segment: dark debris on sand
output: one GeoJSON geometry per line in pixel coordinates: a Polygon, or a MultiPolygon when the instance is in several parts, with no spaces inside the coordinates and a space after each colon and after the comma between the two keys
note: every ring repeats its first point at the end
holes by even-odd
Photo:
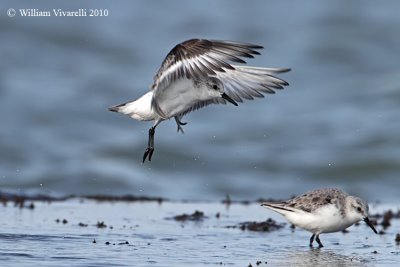
{"type": "Polygon", "coordinates": [[[270,218],[265,221],[261,222],[243,222],[237,225],[233,226],[227,226],[227,228],[238,228],[242,230],[242,231],[249,230],[247,231],[265,232],[269,232],[281,229],[283,226],[284,228],[285,223],[278,223],[274,220],[270,218]]]}
{"type": "Polygon", "coordinates": [[[96,225],[97,228],[105,228],[108,226],[103,222],[105,221],[98,221],[96,225]]]}
{"type": "MultiPolygon", "coordinates": [[[[48,202],[46,203],[65,201],[76,198],[83,200],[92,200],[100,202],[158,202],[159,204],[168,200],[160,197],[139,196],[129,195],[116,196],[110,195],[87,195],[79,196],[75,195],[57,196],[38,194],[9,193],[0,191],[0,204],[6,206],[10,201],[16,208],[34,210],[36,207],[35,202],[48,202]]],[[[227,228],[239,228],[242,230],[265,232],[273,231],[282,228],[285,223],[279,224],[269,218],[266,222],[245,222],[232,226],[227,226],[227,228]]],[[[400,209],[395,212],[390,209],[381,213],[374,214],[370,216],[370,220],[373,225],[382,227],[378,234],[384,235],[386,229],[391,226],[391,219],[400,219],[400,209]]],[[[196,211],[192,214],[181,214],[167,219],[183,222],[190,221],[201,221],[208,218],[202,211],[196,211]]],[[[275,199],[258,199],[255,201],[233,201],[228,194],[222,202],[228,206],[232,204],[240,204],[247,205],[255,202],[260,203],[267,201],[278,201],[275,199]]],[[[108,226],[103,222],[97,222],[94,227],[105,228],[108,226]]],[[[400,245],[400,233],[397,233],[394,239],[397,245],[400,245]]],[[[65,219],[56,219],[57,223],[67,224],[69,222],[65,219]]],[[[83,227],[87,227],[89,224],[79,223],[78,226],[83,227]]],[[[221,214],[218,212],[214,217],[218,219],[221,218],[221,214]]],[[[295,228],[292,224],[291,228],[294,230],[295,228]]],[[[109,229],[114,229],[111,225],[109,229]]]]}
{"type": "Polygon", "coordinates": [[[8,202],[13,202],[15,207],[33,209],[35,208],[33,201],[43,201],[47,202],[56,201],[63,201],[68,199],[72,196],[62,197],[54,197],[47,195],[40,194],[30,195],[19,194],[2,192],[0,190],[0,202],[5,206],[6,206],[8,202]],[[26,205],[24,204],[29,201],[31,203],[26,205]]]}
{"type": "Polygon", "coordinates": [[[110,195],[89,195],[85,196],[82,196],[82,198],[99,201],[104,201],[111,202],[115,201],[122,202],[155,202],[162,203],[165,199],[158,197],[137,196],[131,195],[114,196],[110,195]]]}
{"type": "Polygon", "coordinates": [[[263,198],[259,198],[254,201],[255,200],[232,200],[230,196],[228,194],[224,200],[222,200],[222,203],[228,206],[232,204],[236,204],[249,205],[253,203],[273,202],[276,202],[283,201],[283,199],[277,199],[267,198],[269,199],[263,198]]]}
{"type": "Polygon", "coordinates": [[[73,195],[60,196],[62,197],[40,194],[24,194],[8,193],[0,191],[0,203],[6,206],[8,202],[14,202],[15,207],[23,208],[27,208],[34,209],[34,205],[32,201],[37,201],[48,202],[50,203],[54,201],[65,201],[70,199],[77,198],[99,201],[118,202],[116,201],[127,202],[156,202],[161,203],[166,200],[160,197],[139,196],[129,195],[116,196],[110,195],[85,195],[81,196],[73,195]],[[32,203],[26,205],[24,204],[29,201],[32,203]]]}
{"type": "Polygon", "coordinates": [[[383,217],[381,224],[385,230],[387,228],[391,225],[390,221],[393,219],[399,219],[400,217],[400,210],[399,210],[395,213],[391,210],[387,210],[389,211],[384,212],[382,217],[383,217]]]}
{"type": "MultiPolygon", "coordinates": [[[[375,226],[382,226],[382,230],[378,231],[378,234],[382,235],[386,234],[385,230],[389,227],[391,226],[391,220],[394,219],[400,219],[400,210],[397,210],[397,212],[393,212],[390,208],[389,210],[385,211],[382,213],[378,213],[371,215],[370,214],[370,219],[371,223],[375,226]]],[[[395,237],[395,241],[397,245],[400,245],[400,234],[398,233],[395,237]]],[[[355,224],[359,226],[360,223],[355,224]]]]}
{"type": "Polygon", "coordinates": [[[193,214],[187,214],[177,215],[171,218],[166,218],[169,219],[173,219],[173,220],[182,222],[189,221],[201,221],[204,219],[208,218],[208,217],[204,215],[204,212],[196,210],[193,214]]]}
{"type": "Polygon", "coordinates": [[[378,225],[382,226],[383,230],[379,231],[379,234],[385,234],[385,230],[389,227],[391,226],[391,220],[394,219],[400,219],[400,210],[399,210],[396,212],[394,212],[390,209],[382,213],[380,213],[374,214],[370,216],[371,220],[370,220],[373,225],[378,226],[378,225]]]}
{"type": "Polygon", "coordinates": [[[399,245],[400,245],[400,233],[397,233],[395,239],[396,244],[399,245]]]}
{"type": "Polygon", "coordinates": [[[61,220],[57,218],[55,221],[56,223],[60,223],[61,222],[63,224],[67,224],[68,222],[68,220],[64,218],[64,219],[61,220]]]}
{"type": "MultiPolygon", "coordinates": [[[[257,261],[256,261],[255,265],[258,266],[260,266],[263,262],[259,260],[257,261]]],[[[246,267],[253,267],[253,266],[250,262],[249,265],[246,267]]],[[[266,260],[264,263],[267,264],[266,260]]]]}

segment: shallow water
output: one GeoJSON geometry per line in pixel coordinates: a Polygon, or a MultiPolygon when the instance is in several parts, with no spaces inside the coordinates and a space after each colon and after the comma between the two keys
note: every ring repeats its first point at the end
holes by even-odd
{"type": "Polygon", "coordinates": [[[54,203],[35,202],[34,210],[14,208],[11,204],[0,206],[0,266],[205,266],[256,266],[259,260],[262,266],[398,266],[400,249],[393,240],[400,227],[397,219],[384,235],[375,235],[364,224],[351,228],[348,234],[338,233],[321,236],[325,249],[310,249],[307,245],[310,234],[301,230],[292,231],[287,224],[283,229],[268,233],[249,232],[227,227],[246,221],[262,221],[269,217],[283,223],[282,218],[261,208],[257,204],[225,206],[217,202],[229,195],[232,199],[285,198],[319,187],[334,186],[378,204],[372,206],[372,213],[399,207],[400,139],[399,109],[400,99],[400,33],[400,2],[327,1],[196,1],[38,1],[0,1],[0,192],[37,193],[49,195],[124,194],[160,196],[177,202],[149,203],[98,202],[76,199],[54,203]],[[281,76],[292,85],[274,95],[234,107],[229,105],[208,107],[185,117],[185,134],[177,134],[174,121],[164,122],[157,128],[155,152],[152,163],[140,164],[150,123],[138,122],[106,110],[109,106],[139,97],[146,92],[163,58],[175,44],[193,37],[234,40],[265,45],[262,55],[248,62],[255,66],[292,67],[292,72],[281,76]],[[109,9],[109,16],[96,18],[39,17],[7,17],[8,8],[66,9],[89,8],[109,9]],[[202,210],[209,218],[201,222],[179,223],[166,217],[202,210]],[[103,220],[109,227],[100,229],[94,225],[103,220]],[[184,199],[204,201],[181,203],[184,199]],[[89,225],[81,228],[80,222],[89,225]]]}
{"type": "MultiPolygon", "coordinates": [[[[320,235],[325,247],[321,249],[308,247],[309,233],[299,229],[292,230],[287,223],[282,229],[270,232],[255,232],[243,231],[238,228],[227,228],[245,221],[263,221],[271,217],[279,223],[285,222],[282,217],[261,207],[257,204],[233,204],[229,206],[220,203],[142,202],[127,203],[121,202],[100,202],[78,199],[73,199],[62,202],[35,202],[33,210],[16,208],[11,204],[0,206],[2,217],[8,220],[0,220],[0,257],[2,266],[81,266],[249,266],[257,266],[257,262],[261,262],[260,266],[397,266],[400,259],[400,247],[394,243],[394,237],[400,226],[400,221],[393,219],[385,235],[375,235],[364,223],[350,228],[349,234],[337,233],[320,235]],[[185,213],[191,214],[196,210],[202,211],[207,217],[200,221],[179,222],[168,218],[185,213]],[[103,221],[108,227],[97,229],[96,224],[103,221]],[[61,223],[66,218],[67,224],[61,223]],[[79,223],[88,225],[82,227],[79,223]],[[220,217],[215,217],[218,212],[220,217]]],[[[372,213],[381,212],[390,208],[397,210],[400,206],[380,205],[372,205],[372,213]]],[[[382,226],[377,226],[378,232],[382,226]]]]}
{"type": "Polygon", "coordinates": [[[106,1],[87,1],[80,3],[65,1],[0,1],[0,186],[2,190],[35,192],[55,194],[122,193],[153,195],[176,199],[217,200],[229,195],[236,199],[253,199],[259,197],[285,198],[321,186],[337,186],[372,201],[376,200],[394,202],[399,199],[400,145],[399,103],[400,51],[399,17],[400,3],[395,1],[365,3],[361,1],[337,1],[329,3],[314,0],[306,2],[224,1],[204,1],[193,3],[178,1],[120,1],[116,4],[106,1]],[[106,107],[135,98],[146,92],[154,74],[166,54],[176,43],[192,37],[237,40],[265,45],[264,54],[248,62],[258,66],[292,67],[292,72],[281,76],[291,83],[290,87],[271,96],[238,106],[213,106],[188,115],[184,135],[177,133],[174,121],[162,123],[157,129],[154,162],[140,163],[146,144],[149,123],[138,122],[108,111],[106,107]],[[9,7],[46,9],[109,8],[109,16],[100,18],[8,17],[5,12],[9,7]]]}

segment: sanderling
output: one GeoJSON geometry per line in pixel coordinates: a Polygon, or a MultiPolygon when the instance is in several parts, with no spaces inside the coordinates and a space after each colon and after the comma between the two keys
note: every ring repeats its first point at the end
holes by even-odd
{"type": "Polygon", "coordinates": [[[329,233],[343,230],[361,220],[364,220],[369,227],[376,233],[378,233],[368,217],[368,206],[365,201],[357,197],[349,195],[338,189],[326,188],[328,189],[319,189],[311,191],[287,201],[279,202],[266,202],[261,205],[283,215],[290,223],[313,233],[310,239],[310,248],[315,238],[320,247],[324,247],[319,238],[320,233],[329,233]]]}
{"type": "Polygon", "coordinates": [[[143,163],[147,157],[150,162],[154,149],[154,136],[156,126],[164,120],[174,117],[179,131],[183,132],[182,126],[187,124],[181,121],[182,117],[188,113],[210,104],[226,104],[226,100],[236,106],[245,99],[251,100],[255,97],[263,97],[264,93],[274,94],[276,89],[281,89],[289,83],[273,75],[289,71],[289,68],[270,68],[232,65],[228,62],[246,63],[242,58],[251,58],[260,54],[256,49],[262,49],[262,46],[245,43],[199,39],[191,39],[177,45],[171,50],[162,63],[160,68],[154,77],[154,82],[149,92],[136,100],[114,106],[108,110],[129,115],[131,118],[142,121],[154,121],[153,126],[149,129],[148,144],[143,156],[143,163]]]}

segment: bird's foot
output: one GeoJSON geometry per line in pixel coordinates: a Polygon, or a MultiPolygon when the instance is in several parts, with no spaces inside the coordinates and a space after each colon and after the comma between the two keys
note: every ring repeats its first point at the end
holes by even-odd
{"type": "Polygon", "coordinates": [[[310,248],[314,247],[313,246],[314,238],[315,238],[315,234],[313,234],[310,239],[309,244],[310,248]]]}
{"type": "Polygon", "coordinates": [[[142,162],[143,164],[148,156],[148,161],[151,161],[151,158],[154,151],[154,147],[147,147],[145,151],[143,156],[143,160],[142,162]]]}
{"type": "MultiPolygon", "coordinates": [[[[184,133],[184,131],[182,127],[180,127],[182,126],[178,124],[177,127],[177,132],[180,132],[178,131],[182,132],[183,135],[184,133]]],[[[186,123],[185,122],[185,124],[186,124],[186,123]]]]}
{"type": "Polygon", "coordinates": [[[324,247],[321,241],[320,240],[319,235],[317,235],[315,240],[316,240],[319,246],[319,248],[320,248],[324,247]]]}
{"type": "Polygon", "coordinates": [[[175,118],[174,116],[177,126],[177,132],[182,131],[180,132],[184,133],[184,131],[182,127],[180,126],[183,126],[187,124],[187,122],[184,122],[180,121],[180,119],[179,118],[175,116],[175,118]]]}

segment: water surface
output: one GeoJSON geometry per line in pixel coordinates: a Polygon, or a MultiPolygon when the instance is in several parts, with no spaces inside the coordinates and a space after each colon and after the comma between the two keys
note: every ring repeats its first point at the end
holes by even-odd
{"type": "MultiPolygon", "coordinates": [[[[0,220],[0,258],[3,266],[81,266],[247,266],[257,266],[257,262],[261,262],[260,266],[398,266],[400,251],[393,238],[400,226],[398,219],[393,219],[385,235],[375,235],[365,223],[349,228],[349,234],[337,233],[320,235],[325,247],[321,249],[307,247],[311,233],[298,229],[292,230],[287,223],[282,229],[270,232],[252,232],[230,227],[246,221],[262,222],[271,217],[279,223],[286,222],[282,217],[261,207],[257,202],[249,205],[235,204],[228,206],[220,203],[182,202],[100,202],[78,199],[67,200],[69,201],[48,203],[35,201],[33,210],[14,208],[11,202],[6,206],[0,206],[2,217],[8,220],[0,220]],[[169,218],[185,213],[190,215],[197,210],[204,212],[205,218],[200,221],[179,222],[169,218]],[[107,226],[101,229],[96,226],[98,222],[102,222],[107,226]]],[[[372,213],[381,212],[391,207],[395,212],[399,206],[372,205],[372,213]]],[[[383,227],[377,226],[379,232],[383,227]]]]}
{"type": "Polygon", "coordinates": [[[318,1],[297,2],[233,1],[169,2],[149,1],[88,1],[81,3],[66,1],[1,1],[0,6],[0,184],[1,190],[36,192],[55,194],[126,193],[152,195],[175,199],[219,200],[228,195],[235,199],[254,199],[260,197],[284,198],[321,186],[337,186],[372,201],[396,202],[400,196],[399,184],[400,160],[399,88],[400,66],[399,2],[336,1],[329,3],[318,1]],[[175,121],[164,122],[157,128],[155,153],[152,163],[140,164],[151,123],[138,122],[108,111],[107,107],[138,97],[146,92],[163,58],[176,43],[194,37],[247,41],[265,46],[262,55],[248,62],[256,66],[291,67],[293,71],[281,76],[292,84],[282,92],[238,106],[212,106],[188,115],[184,135],[176,133],[175,121]],[[48,9],[107,8],[110,16],[97,18],[37,17],[7,17],[6,10],[10,7],[48,9]]]}

